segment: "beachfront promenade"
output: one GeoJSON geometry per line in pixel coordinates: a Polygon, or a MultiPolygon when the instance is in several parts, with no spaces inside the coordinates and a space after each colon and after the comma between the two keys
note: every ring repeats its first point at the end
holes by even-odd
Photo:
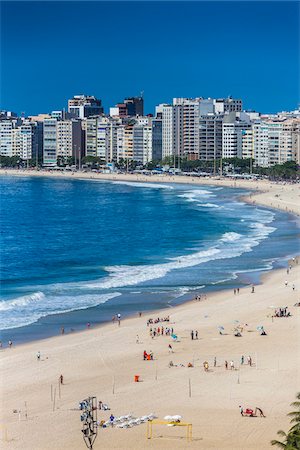
{"type": "MultiPolygon", "coordinates": [[[[138,417],[153,412],[162,420],[166,415],[181,415],[184,421],[193,423],[193,442],[186,443],[184,429],[162,426],[153,429],[153,439],[146,440],[146,424],[128,429],[100,429],[94,448],[138,450],[142,448],[172,449],[176,448],[245,450],[252,449],[268,449],[278,429],[287,429],[290,424],[286,415],[300,385],[300,308],[294,306],[300,299],[299,262],[296,257],[288,274],[287,268],[273,271],[263,277],[263,283],[255,287],[254,293],[249,285],[235,294],[231,290],[211,294],[199,301],[191,301],[175,308],[136,317],[95,328],[92,323],[90,329],[80,333],[59,335],[53,338],[1,350],[1,395],[2,399],[1,422],[6,431],[1,444],[4,449],[42,450],[53,449],[85,449],[81,433],[79,402],[91,394],[109,405],[111,411],[98,411],[98,418],[107,420],[112,412],[116,416],[133,413],[138,417]],[[245,408],[261,408],[267,418],[241,417],[239,405],[245,408]],[[274,317],[275,308],[288,306],[291,317],[274,317]],[[153,328],[172,328],[177,339],[166,333],[153,336],[153,328]],[[165,317],[169,315],[171,321],[147,325],[148,317],[165,317]],[[153,352],[153,360],[144,360],[143,351],[153,352]],[[241,337],[233,336],[238,325],[242,328],[241,337]],[[59,396],[58,383],[61,373],[64,380],[59,396]],[[191,330],[198,330],[198,339],[191,339],[191,330]],[[262,325],[268,335],[262,336],[259,330],[262,325]],[[139,375],[141,382],[134,382],[134,375],[139,375]],[[234,369],[230,369],[230,360],[234,362],[234,369]],[[203,364],[206,360],[209,367],[205,370],[203,364]],[[54,405],[53,396],[56,388],[56,400],[54,405]],[[250,355],[253,364],[247,364],[250,355]],[[37,359],[38,350],[42,356],[37,359]],[[229,364],[226,370],[225,361],[229,364]]],[[[265,182],[249,182],[226,180],[201,180],[201,184],[233,184],[237,187],[252,187],[264,192],[252,194],[250,201],[290,210],[299,215],[299,185],[278,185],[265,182]]],[[[76,174],[68,176],[89,178],[89,174],[76,174]]],[[[123,175],[128,180],[138,177],[123,175]]]]}

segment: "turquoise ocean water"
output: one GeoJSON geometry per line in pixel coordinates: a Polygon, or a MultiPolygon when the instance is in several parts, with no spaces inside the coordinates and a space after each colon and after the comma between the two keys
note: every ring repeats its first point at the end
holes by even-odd
{"type": "Polygon", "coordinates": [[[289,256],[299,253],[299,225],[295,217],[282,212],[248,205],[238,198],[246,191],[212,186],[171,185],[148,183],[116,182],[1,176],[1,282],[0,325],[2,340],[25,341],[58,334],[62,325],[66,331],[83,329],[88,321],[94,324],[109,320],[113,314],[120,313],[124,316],[138,312],[177,304],[199,293],[257,282],[261,272],[284,264],[289,256]]]}

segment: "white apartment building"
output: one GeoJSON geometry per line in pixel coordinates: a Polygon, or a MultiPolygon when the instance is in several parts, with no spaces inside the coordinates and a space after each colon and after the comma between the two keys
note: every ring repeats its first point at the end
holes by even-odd
{"type": "Polygon", "coordinates": [[[253,132],[253,128],[251,125],[251,128],[246,129],[242,131],[242,158],[245,159],[254,158],[254,149],[253,132]]]}
{"type": "Polygon", "coordinates": [[[114,160],[118,160],[118,136],[117,131],[121,122],[121,119],[114,119],[110,117],[92,117],[94,118],[89,118],[84,121],[85,137],[85,155],[98,157],[107,162],[114,160]]]}
{"type": "Polygon", "coordinates": [[[45,119],[43,122],[43,164],[46,166],[56,166],[57,162],[57,154],[56,150],[57,146],[57,135],[56,131],[57,119],[45,119]]]}
{"type": "Polygon", "coordinates": [[[148,125],[142,125],[136,124],[133,128],[133,160],[138,162],[144,165],[152,160],[152,127],[148,125]]]}
{"type": "Polygon", "coordinates": [[[198,159],[199,155],[199,121],[200,99],[174,98],[173,101],[173,105],[178,108],[177,115],[177,126],[175,132],[180,134],[177,137],[177,144],[179,148],[179,153],[181,156],[185,156],[189,159],[198,159]]]}
{"type": "Polygon", "coordinates": [[[244,134],[247,129],[251,129],[251,125],[250,121],[248,122],[240,121],[236,113],[229,113],[224,116],[222,127],[222,158],[243,158],[243,138],[244,134]]]}
{"type": "Polygon", "coordinates": [[[162,119],[162,157],[163,159],[167,157],[171,156],[175,153],[175,149],[176,143],[174,131],[176,127],[175,108],[171,105],[163,105],[161,109],[162,119]]]}
{"type": "Polygon", "coordinates": [[[19,128],[19,143],[16,145],[19,145],[19,156],[24,160],[28,160],[32,159],[34,155],[37,150],[37,141],[36,128],[36,124],[31,122],[24,122],[19,128]]]}
{"type": "Polygon", "coordinates": [[[13,122],[10,120],[2,120],[4,121],[0,121],[0,155],[3,156],[12,157],[13,155],[13,136],[12,138],[13,122]]]}
{"type": "Polygon", "coordinates": [[[18,124],[17,121],[8,120],[6,121],[0,121],[0,155],[3,156],[10,156],[8,157],[17,156],[24,160],[30,160],[33,156],[37,150],[37,135],[36,124],[33,122],[25,121],[22,123],[18,124]]]}
{"type": "Polygon", "coordinates": [[[298,119],[275,120],[265,120],[260,122],[256,122],[252,125],[253,133],[253,145],[255,164],[264,167],[269,167],[278,164],[282,164],[288,161],[299,161],[299,153],[297,136],[299,136],[299,123],[298,119]]]}
{"type": "Polygon", "coordinates": [[[213,99],[214,107],[214,112],[217,114],[222,114],[228,112],[237,112],[242,111],[242,100],[240,99],[235,99],[231,97],[226,98],[218,99],[213,99]]]}
{"type": "Polygon", "coordinates": [[[56,157],[59,157],[63,159],[67,159],[73,155],[73,150],[72,127],[72,121],[68,120],[64,121],[58,120],[56,124],[57,139],[56,144],[56,157]]]}

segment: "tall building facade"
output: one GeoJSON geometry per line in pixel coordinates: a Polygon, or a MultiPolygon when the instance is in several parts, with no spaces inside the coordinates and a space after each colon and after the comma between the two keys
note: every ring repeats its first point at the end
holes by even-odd
{"type": "Polygon", "coordinates": [[[152,120],[152,160],[157,161],[163,160],[162,159],[162,119],[160,118],[156,118],[152,120]]]}
{"type": "Polygon", "coordinates": [[[153,160],[152,153],[152,125],[140,125],[136,124],[133,128],[133,160],[138,162],[144,165],[153,160]]]}
{"type": "Polygon", "coordinates": [[[93,116],[98,116],[104,113],[101,100],[93,96],[79,95],[75,95],[73,98],[68,100],[68,111],[73,117],[82,119],[93,116]]]}
{"type": "Polygon", "coordinates": [[[222,136],[223,114],[214,115],[216,114],[208,114],[206,115],[201,115],[199,121],[199,159],[205,161],[209,161],[221,158],[222,154],[222,136]]]}

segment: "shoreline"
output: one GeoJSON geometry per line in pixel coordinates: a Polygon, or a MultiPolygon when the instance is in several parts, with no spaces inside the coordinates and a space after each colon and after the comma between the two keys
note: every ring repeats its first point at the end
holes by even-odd
{"type": "MultiPolygon", "coordinates": [[[[74,334],[68,334],[26,344],[2,352],[1,374],[6,381],[1,387],[3,408],[0,415],[8,433],[8,441],[2,448],[30,450],[33,436],[37,448],[58,450],[79,448],[83,445],[80,430],[79,412],[75,409],[79,401],[89,395],[95,395],[111,407],[111,411],[99,413],[98,417],[106,419],[110,414],[119,415],[131,412],[137,415],[148,414],[153,411],[161,418],[168,414],[181,414],[185,420],[193,422],[194,441],[189,444],[189,448],[241,450],[270,448],[270,439],[275,438],[277,429],[288,427],[287,411],[300,382],[299,341],[300,308],[292,307],[298,298],[300,265],[294,265],[288,276],[289,286],[285,287],[286,269],[274,270],[265,275],[262,285],[256,286],[254,295],[247,286],[234,296],[231,290],[210,294],[206,300],[188,302],[175,308],[160,311],[160,318],[170,314],[170,322],[162,325],[173,327],[179,338],[179,343],[173,343],[170,337],[162,336],[151,339],[146,321],[150,317],[158,317],[151,313],[121,321],[121,326],[110,323],[74,334]],[[267,419],[240,418],[238,404],[262,407],[267,419]],[[54,411],[49,397],[50,387],[62,372],[66,380],[54,411]],[[278,306],[283,298],[293,317],[271,319],[273,305],[278,306]],[[235,319],[248,324],[241,339],[231,335],[235,319]],[[254,368],[239,366],[240,354],[253,356],[254,368]],[[237,366],[233,373],[224,369],[224,360],[232,358],[237,366]],[[142,361],[143,349],[154,352],[154,362],[142,361]],[[46,430],[50,423],[58,437],[55,444],[46,430]],[[268,337],[261,337],[256,329],[258,324],[263,325],[267,332],[268,337]],[[199,329],[199,340],[190,340],[190,329],[199,329]],[[210,368],[208,375],[203,370],[202,363],[208,359],[210,368]],[[192,383],[192,396],[190,399],[186,388],[189,378],[192,383]],[[220,337],[217,328],[221,322],[225,328],[225,334],[220,337]],[[139,374],[143,383],[133,383],[133,374],[139,374]],[[21,409],[21,421],[12,413],[13,409],[21,409]],[[169,355],[166,348],[171,341],[175,353],[169,355]],[[24,417],[24,401],[28,406],[28,422],[24,417]],[[41,361],[36,362],[36,351],[41,351],[41,361]],[[177,367],[169,368],[168,363],[171,359],[177,367]],[[195,368],[187,369],[187,362],[192,362],[195,368]],[[214,354],[217,358],[217,368],[213,366],[214,354]],[[295,293],[291,287],[292,283],[297,284],[295,293]],[[140,343],[135,342],[138,333],[140,343]]],[[[179,437],[182,433],[161,429],[162,437],[146,441],[144,425],[128,430],[101,430],[94,448],[132,449],[137,450],[141,447],[159,449],[183,448],[184,443],[179,437]],[[178,438],[171,438],[174,433],[178,438]]]]}
{"type": "MultiPolygon", "coordinates": [[[[155,412],[160,419],[169,414],[180,414],[186,422],[193,422],[193,441],[188,444],[189,449],[218,450],[244,450],[271,449],[270,440],[276,438],[277,429],[287,430],[290,421],[286,416],[300,384],[300,309],[292,306],[299,301],[300,283],[300,263],[295,254],[295,264],[289,272],[284,268],[272,269],[261,275],[261,284],[255,286],[255,293],[249,286],[243,287],[237,295],[230,288],[207,293],[207,299],[199,301],[192,300],[167,308],[144,312],[141,317],[129,317],[121,321],[121,326],[108,322],[80,331],[29,342],[1,350],[2,363],[0,367],[1,387],[1,424],[6,433],[2,438],[3,449],[32,450],[32,441],[36,449],[49,450],[71,450],[83,448],[78,402],[90,395],[96,395],[97,399],[109,404],[111,411],[98,411],[98,419],[107,420],[112,412],[116,416],[132,413],[138,416],[155,412]],[[165,326],[171,326],[179,339],[176,343],[167,335],[151,338],[146,322],[149,317],[163,317],[170,314],[170,322],[161,322],[165,326]],[[238,407],[261,407],[267,418],[249,419],[240,415],[238,407]],[[287,306],[293,316],[286,318],[272,318],[274,307],[287,306]],[[240,365],[241,355],[251,355],[254,365],[240,365]],[[154,352],[154,361],[143,361],[142,354],[144,350],[154,352]],[[243,327],[242,337],[238,338],[232,334],[237,323],[243,327]],[[224,360],[234,360],[234,371],[224,369],[224,360]],[[257,326],[263,326],[268,334],[261,338],[257,326]],[[199,339],[191,340],[191,330],[199,331],[199,339]],[[57,380],[63,373],[64,385],[58,388],[57,380]],[[207,374],[203,369],[203,361],[208,361],[210,367],[207,374]],[[142,383],[132,382],[135,374],[139,374],[142,383]],[[55,389],[56,402],[51,401],[50,392],[55,389]],[[218,330],[221,324],[226,332],[221,336],[218,330]],[[37,361],[36,354],[41,351],[41,359],[37,361]],[[169,343],[174,353],[167,352],[169,343]],[[168,367],[171,359],[175,367],[168,367]],[[189,361],[194,367],[187,368],[189,361]],[[214,357],[218,361],[214,367],[214,357]],[[53,442],[53,432],[57,438],[53,442]]],[[[126,450],[153,449],[169,450],[186,448],[183,429],[158,428],[152,441],[145,438],[145,424],[127,430],[115,429],[101,430],[93,448],[126,450]]],[[[250,193],[250,200],[269,208],[278,192],[281,209],[286,212],[287,207],[297,214],[298,208],[298,185],[272,185],[267,192],[263,184],[259,193],[250,193]]],[[[127,179],[119,181],[155,181],[148,177],[144,180],[127,179]]],[[[210,179],[201,184],[217,185],[210,179]]],[[[240,180],[237,185],[228,187],[242,188],[240,180]]]]}
{"type": "MultiPolygon", "coordinates": [[[[278,208],[262,202],[260,198],[256,202],[256,198],[261,195],[268,195],[273,184],[269,182],[269,190],[266,188],[265,181],[255,181],[223,179],[206,178],[204,179],[190,179],[189,177],[159,176],[145,176],[129,174],[96,174],[72,172],[55,172],[28,170],[6,170],[0,169],[0,175],[12,176],[28,176],[53,178],[58,179],[63,178],[82,181],[105,181],[112,182],[116,181],[148,183],[167,183],[222,186],[232,188],[241,188],[254,190],[248,195],[242,194],[239,198],[244,202],[254,206],[259,205],[274,209],[279,209],[294,216],[298,216],[296,208],[288,211],[284,198],[282,198],[282,203],[278,204],[278,208]],[[256,186],[252,185],[256,182],[256,186]]],[[[194,298],[186,298],[173,305],[161,308],[156,308],[144,312],[148,314],[158,314],[162,311],[166,312],[194,302],[194,298]]],[[[17,346],[22,346],[30,343],[44,341],[58,336],[59,334],[50,333],[50,335],[34,338],[30,337],[21,339],[17,346]]],[[[265,279],[275,271],[282,269],[279,267],[268,269],[262,269],[258,272],[259,284],[263,284],[265,279]]],[[[200,291],[207,295],[218,294],[224,294],[232,288],[231,286],[224,286],[219,289],[213,289],[206,291],[200,291]]],[[[86,329],[77,328],[72,331],[68,331],[65,335],[75,335],[86,332],[86,329]]],[[[95,328],[101,328],[110,323],[110,319],[107,319],[92,326],[95,328]]],[[[124,321],[134,318],[136,311],[132,311],[127,314],[123,320],[124,321]]],[[[282,186],[286,186],[291,189],[295,187],[299,187],[299,198],[300,196],[300,185],[280,185],[275,184],[282,191],[282,186]]],[[[15,328],[2,330],[6,334],[15,328]]],[[[23,327],[25,328],[34,326],[36,322],[23,327]]],[[[249,272],[244,272],[251,278],[251,269],[249,272]]],[[[284,259],[291,257],[298,255],[287,255],[284,259]]],[[[50,314],[49,317],[57,316],[55,314],[50,314]]],[[[60,316],[66,313],[59,313],[60,316]]]]}
{"type": "Polygon", "coordinates": [[[207,185],[222,186],[232,188],[240,188],[249,189],[255,192],[251,192],[248,197],[243,197],[243,200],[250,204],[257,204],[290,213],[300,217],[300,183],[279,183],[266,180],[238,180],[227,178],[214,177],[196,178],[185,176],[154,175],[148,176],[137,174],[103,174],[83,172],[59,172],[28,170],[6,169],[0,168],[0,175],[49,177],[57,179],[64,178],[98,181],[111,181],[163,183],[170,183],[200,185],[207,185]],[[292,194],[296,201],[288,197],[292,194]]]}

